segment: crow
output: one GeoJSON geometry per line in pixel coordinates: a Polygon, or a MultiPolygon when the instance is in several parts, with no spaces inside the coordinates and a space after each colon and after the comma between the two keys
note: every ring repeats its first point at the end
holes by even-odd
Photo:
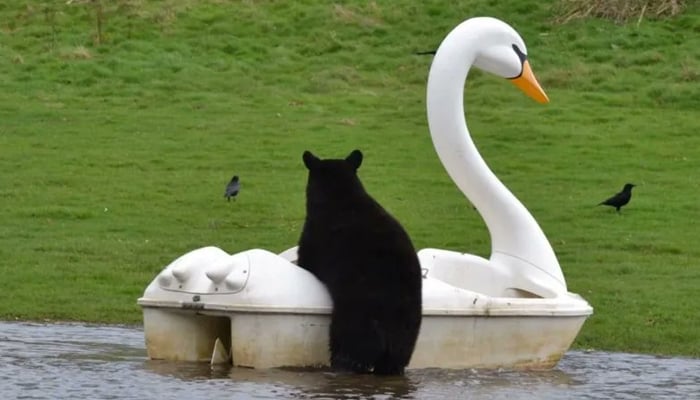
{"type": "Polygon", "coordinates": [[[618,193],[597,205],[606,205],[610,206],[615,207],[617,212],[619,212],[621,207],[625,205],[630,201],[632,193],[632,189],[635,185],[630,183],[626,183],[622,191],[618,193]]]}
{"type": "Polygon", "coordinates": [[[234,200],[240,189],[239,177],[236,174],[231,180],[226,187],[226,192],[225,190],[224,198],[225,196],[229,202],[232,197],[234,197],[234,200]]]}

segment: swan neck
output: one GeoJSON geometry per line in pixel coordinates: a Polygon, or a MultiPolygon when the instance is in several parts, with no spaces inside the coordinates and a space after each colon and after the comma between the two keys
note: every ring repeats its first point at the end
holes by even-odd
{"type": "Polygon", "coordinates": [[[547,281],[553,282],[550,286],[556,287],[557,292],[566,291],[564,278],[553,250],[536,221],[522,204],[501,182],[493,173],[479,153],[468,130],[463,99],[465,86],[469,72],[484,41],[479,29],[471,29],[467,21],[453,30],[444,40],[437,51],[429,73],[427,95],[427,108],[429,127],[434,146],[444,167],[453,181],[476,208],[486,223],[491,237],[492,253],[490,258],[492,263],[497,260],[519,270],[533,270],[535,275],[545,276],[547,281]]]}

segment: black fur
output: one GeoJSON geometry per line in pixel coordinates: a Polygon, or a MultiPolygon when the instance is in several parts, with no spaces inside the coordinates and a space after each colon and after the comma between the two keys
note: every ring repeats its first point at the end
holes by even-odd
{"type": "Polygon", "coordinates": [[[308,151],[304,153],[303,160],[309,171],[307,190],[307,214],[298,249],[298,264],[313,273],[327,288],[333,300],[333,311],[330,332],[331,366],[336,369],[383,374],[402,374],[412,355],[420,328],[422,307],[422,279],[419,262],[410,238],[399,222],[381,207],[364,189],[356,173],[362,161],[362,153],[356,149],[345,159],[321,160],[308,151]]]}

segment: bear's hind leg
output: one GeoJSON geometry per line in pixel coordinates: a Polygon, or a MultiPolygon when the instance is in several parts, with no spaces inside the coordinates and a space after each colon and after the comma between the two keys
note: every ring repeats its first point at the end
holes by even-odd
{"type": "Polygon", "coordinates": [[[415,323],[394,323],[388,325],[384,343],[384,348],[382,352],[375,362],[373,374],[382,375],[402,375],[405,368],[409,363],[413,353],[420,325],[415,323]]]}
{"type": "Polygon", "coordinates": [[[392,355],[385,353],[375,364],[374,368],[373,373],[377,375],[403,375],[407,362],[392,355]]]}
{"type": "Polygon", "coordinates": [[[383,340],[376,328],[377,323],[363,316],[359,319],[360,315],[354,314],[355,318],[335,311],[333,315],[330,330],[330,339],[331,367],[336,370],[342,370],[360,373],[370,373],[376,361],[384,351],[383,340]]]}

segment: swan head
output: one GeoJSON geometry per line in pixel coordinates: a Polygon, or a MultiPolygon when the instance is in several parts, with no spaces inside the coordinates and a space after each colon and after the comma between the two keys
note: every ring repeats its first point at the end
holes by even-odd
{"type": "Polygon", "coordinates": [[[473,66],[486,72],[508,79],[526,94],[540,103],[547,103],[549,99],[535,77],[529,63],[527,56],[527,49],[521,36],[509,24],[494,18],[483,17],[471,19],[465,22],[473,29],[475,42],[473,66]]]}

